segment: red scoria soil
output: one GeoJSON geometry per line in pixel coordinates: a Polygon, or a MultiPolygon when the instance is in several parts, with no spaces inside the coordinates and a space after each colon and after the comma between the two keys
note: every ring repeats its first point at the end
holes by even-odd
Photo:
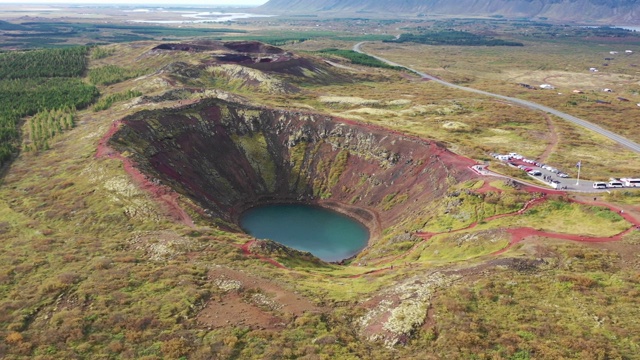
{"type": "Polygon", "coordinates": [[[98,144],[96,154],[96,158],[107,158],[116,159],[122,161],[125,171],[130,175],[132,179],[139,187],[147,192],[162,205],[162,207],[170,217],[179,221],[189,226],[193,226],[194,224],[191,218],[178,203],[178,194],[167,187],[155,184],[149,180],[147,176],[143,174],[139,171],[131,160],[123,156],[118,152],[110,148],[107,144],[110,138],[116,133],[122,122],[120,121],[114,121],[107,133],[101,138],[98,144]]]}
{"type": "Polygon", "coordinates": [[[247,256],[252,256],[258,258],[271,264],[279,268],[285,269],[286,267],[273,259],[263,256],[256,254],[251,253],[250,249],[251,245],[255,242],[255,240],[251,240],[240,247],[243,253],[247,256]]]}
{"type": "Polygon", "coordinates": [[[507,231],[512,235],[511,240],[508,246],[494,253],[496,255],[503,253],[508,250],[511,246],[520,242],[529,237],[535,236],[588,243],[601,243],[617,241],[621,240],[623,236],[640,229],[640,222],[635,213],[639,210],[635,208],[626,207],[626,212],[624,208],[617,207],[607,203],[587,200],[583,197],[579,197],[570,201],[583,204],[601,206],[606,207],[612,211],[619,213],[626,221],[633,225],[628,229],[615,235],[608,237],[594,237],[575,234],[566,234],[542,231],[527,227],[508,229],[507,231]]]}

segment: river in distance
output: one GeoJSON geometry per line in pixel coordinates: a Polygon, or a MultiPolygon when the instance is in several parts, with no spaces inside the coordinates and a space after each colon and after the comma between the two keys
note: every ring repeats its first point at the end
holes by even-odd
{"type": "Polygon", "coordinates": [[[244,231],[259,239],[269,239],[295,249],[308,252],[325,261],[339,261],[350,257],[358,253],[367,245],[369,233],[366,227],[353,219],[341,214],[319,207],[297,204],[278,204],[261,206],[250,209],[243,213],[240,220],[240,224],[244,231]]]}

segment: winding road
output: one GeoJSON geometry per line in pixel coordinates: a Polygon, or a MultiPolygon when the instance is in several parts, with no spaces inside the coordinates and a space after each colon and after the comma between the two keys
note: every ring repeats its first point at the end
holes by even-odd
{"type": "Polygon", "coordinates": [[[365,42],[360,42],[353,46],[353,51],[370,56],[391,65],[403,68],[413,72],[421,76],[422,78],[434,81],[448,87],[492,97],[504,100],[517,105],[532,109],[538,110],[549,113],[580,126],[593,131],[610,139],[637,153],[640,153],[640,144],[637,143],[592,123],[568,114],[549,107],[525,100],[492,93],[480,90],[453,84],[442,80],[436,77],[388,60],[378,56],[364,52],[361,47],[365,42]]]}

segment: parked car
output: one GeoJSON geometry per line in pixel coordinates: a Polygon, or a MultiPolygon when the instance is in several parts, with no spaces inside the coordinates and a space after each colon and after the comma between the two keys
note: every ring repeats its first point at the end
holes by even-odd
{"type": "Polygon", "coordinates": [[[528,171],[528,173],[534,176],[540,176],[543,174],[538,170],[530,170],[532,171],[528,171]]]}
{"type": "Polygon", "coordinates": [[[607,187],[607,183],[603,182],[594,182],[593,184],[593,188],[600,189],[606,189],[607,187]]]}
{"type": "Polygon", "coordinates": [[[569,176],[568,174],[561,172],[559,172],[558,175],[559,177],[564,178],[568,178],[569,176]]]}

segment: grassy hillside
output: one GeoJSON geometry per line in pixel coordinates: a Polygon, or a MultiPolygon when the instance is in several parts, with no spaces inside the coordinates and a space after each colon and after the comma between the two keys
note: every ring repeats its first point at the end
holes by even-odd
{"type": "MultiPolygon", "coordinates": [[[[158,43],[112,44],[87,64],[94,74],[127,63],[127,75],[96,82],[103,101],[111,105],[77,110],[73,127],[51,138],[47,151],[22,151],[1,178],[0,196],[0,357],[8,359],[112,358],[133,359],[382,359],[467,358],[542,359],[634,358],[640,345],[637,307],[639,231],[624,233],[621,241],[584,243],[555,240],[536,235],[517,240],[510,231],[524,227],[585,237],[609,237],[629,229],[632,223],[601,203],[584,203],[587,199],[532,193],[495,179],[455,183],[450,176],[442,196],[429,202],[395,193],[374,204],[384,212],[409,202],[415,211],[400,214],[363,253],[347,265],[325,264],[280,248],[253,242],[250,236],[229,230],[229,224],[212,218],[197,203],[172,191],[166,184],[136,171],[131,154],[107,148],[105,134],[117,130],[117,121],[144,110],[175,112],[183,108],[192,120],[199,117],[189,106],[209,97],[292,110],[334,114],[352,121],[439,141],[459,153],[481,159],[491,150],[540,154],[549,146],[549,123],[562,134],[557,148],[594,153],[613,160],[612,165],[594,165],[593,175],[638,168],[638,159],[597,138],[537,113],[439,87],[393,70],[349,64],[348,68],[327,68],[352,81],[338,84],[307,81],[313,71],[265,72],[248,84],[264,90],[275,79],[287,83],[298,74],[298,93],[240,90],[200,70],[218,66],[210,61],[213,53],[152,50],[158,43]]],[[[342,177],[351,176],[359,190],[373,188],[375,178],[345,172],[354,155],[338,152],[326,182],[337,187],[342,177]]],[[[640,220],[639,197],[631,192],[599,199],[640,220]]],[[[246,135],[241,142],[245,152],[268,146],[264,137],[246,135]]],[[[307,143],[291,150],[291,159],[314,149],[307,143]]],[[[399,60],[412,53],[412,48],[398,54],[399,60]]],[[[254,166],[262,169],[259,156],[253,156],[254,166]]],[[[22,133],[29,133],[29,122],[24,122],[22,133]]],[[[446,162],[443,168],[463,165],[446,162]]],[[[147,117],[150,127],[159,124],[147,117]]]]}

